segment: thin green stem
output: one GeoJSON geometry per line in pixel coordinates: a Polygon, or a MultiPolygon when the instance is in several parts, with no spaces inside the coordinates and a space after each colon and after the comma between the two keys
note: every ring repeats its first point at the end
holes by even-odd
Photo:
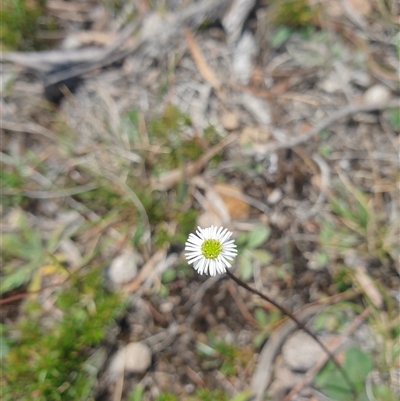
{"type": "Polygon", "coordinates": [[[346,372],[343,368],[335,358],[334,354],[324,345],[320,339],[289,311],[287,309],[280,305],[270,298],[257,290],[251,287],[227,270],[226,272],[228,276],[240,286],[244,288],[252,293],[257,295],[274,306],[296,323],[299,328],[304,331],[316,341],[326,353],[341,373],[344,379],[351,390],[355,400],[357,396],[357,392],[352,382],[349,378],[346,372]]]}

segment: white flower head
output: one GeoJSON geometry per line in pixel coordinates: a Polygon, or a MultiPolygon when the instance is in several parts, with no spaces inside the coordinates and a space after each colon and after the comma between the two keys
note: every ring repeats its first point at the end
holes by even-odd
{"type": "Polygon", "coordinates": [[[226,269],[231,267],[230,261],[234,259],[237,254],[236,245],[234,244],[234,240],[229,240],[233,233],[221,227],[212,226],[204,229],[197,227],[196,235],[191,233],[185,245],[185,255],[189,264],[193,264],[194,269],[200,274],[208,274],[214,277],[217,273],[221,274],[226,272],[226,269]]]}

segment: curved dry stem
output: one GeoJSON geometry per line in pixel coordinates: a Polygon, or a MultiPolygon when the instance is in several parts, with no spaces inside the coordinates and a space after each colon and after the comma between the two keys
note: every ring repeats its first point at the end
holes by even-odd
{"type": "Polygon", "coordinates": [[[326,353],[341,373],[344,379],[350,388],[355,399],[357,395],[357,392],[352,382],[343,368],[338,362],[335,358],[334,354],[323,344],[321,340],[290,312],[285,308],[267,296],[255,289],[251,287],[227,270],[226,273],[228,276],[240,286],[244,288],[248,291],[259,296],[263,299],[271,304],[281,311],[284,315],[288,316],[291,320],[295,322],[300,329],[304,331],[316,341],[326,353]]]}

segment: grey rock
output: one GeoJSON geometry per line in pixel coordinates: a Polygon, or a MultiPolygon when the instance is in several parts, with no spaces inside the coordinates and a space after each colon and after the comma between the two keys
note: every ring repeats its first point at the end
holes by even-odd
{"type": "Polygon", "coordinates": [[[279,188],[277,188],[273,190],[270,195],[269,195],[267,200],[269,204],[273,205],[276,204],[282,199],[283,195],[282,190],[279,188]]]}
{"type": "Polygon", "coordinates": [[[364,102],[368,104],[384,104],[388,102],[390,100],[391,96],[390,90],[385,86],[378,84],[372,86],[365,92],[364,97],[364,102]]]}
{"type": "Polygon", "coordinates": [[[282,353],[284,361],[293,371],[305,372],[311,368],[320,360],[324,353],[324,351],[318,343],[306,333],[302,331],[297,331],[287,340],[282,349],[282,353]]]}
{"type": "Polygon", "coordinates": [[[108,272],[108,277],[114,285],[121,285],[126,284],[133,280],[136,276],[138,271],[137,266],[138,258],[136,254],[132,251],[128,249],[124,251],[111,262],[108,272]]]}

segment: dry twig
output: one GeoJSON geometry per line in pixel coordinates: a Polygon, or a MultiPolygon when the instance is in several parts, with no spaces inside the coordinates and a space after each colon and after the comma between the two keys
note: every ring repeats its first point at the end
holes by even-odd
{"type": "MultiPolygon", "coordinates": [[[[320,133],[336,122],[342,119],[358,113],[380,111],[390,108],[398,108],[400,103],[400,99],[395,99],[390,102],[385,104],[350,104],[338,110],[316,125],[306,133],[293,138],[286,137],[284,142],[278,142],[271,144],[267,144],[263,146],[263,151],[267,153],[282,149],[292,148],[310,141],[312,138],[320,133]]],[[[282,141],[281,137],[278,141],[282,141]]]]}

